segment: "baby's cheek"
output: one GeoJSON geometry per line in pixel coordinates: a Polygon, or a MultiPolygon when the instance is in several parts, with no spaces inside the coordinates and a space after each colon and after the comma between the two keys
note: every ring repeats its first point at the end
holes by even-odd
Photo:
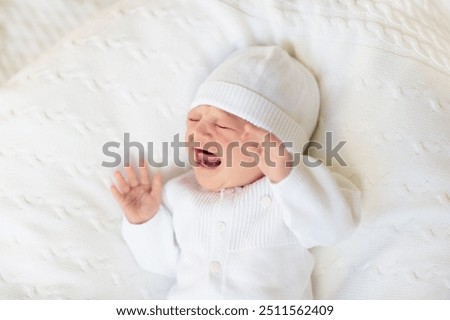
{"type": "Polygon", "coordinates": [[[254,162],[252,157],[251,156],[251,151],[246,148],[244,144],[244,146],[240,145],[240,147],[233,150],[234,152],[232,153],[233,159],[233,163],[236,168],[249,168],[250,164],[254,162]]]}
{"type": "Polygon", "coordinates": [[[239,141],[227,141],[226,143],[220,144],[223,146],[224,154],[227,157],[231,157],[235,158],[237,154],[238,156],[239,150],[239,141]]]}
{"type": "Polygon", "coordinates": [[[185,140],[186,142],[188,141],[192,141],[193,139],[193,133],[192,129],[188,126],[186,130],[185,136],[185,140]]]}

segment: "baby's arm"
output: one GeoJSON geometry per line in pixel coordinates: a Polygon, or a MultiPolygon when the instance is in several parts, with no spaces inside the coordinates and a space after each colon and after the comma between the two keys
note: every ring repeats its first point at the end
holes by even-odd
{"type": "Polygon", "coordinates": [[[156,273],[171,277],[175,277],[177,260],[178,260],[179,250],[175,240],[173,226],[172,217],[169,211],[163,205],[153,219],[141,224],[133,224],[124,218],[122,225],[122,232],[124,239],[140,267],[146,270],[156,273]]]}
{"type": "MultiPolygon", "coordinates": [[[[305,247],[322,246],[329,246],[349,236],[359,222],[360,210],[360,192],[351,182],[339,174],[330,172],[325,166],[309,167],[302,162],[290,170],[290,174],[278,183],[270,183],[275,197],[282,207],[285,222],[305,247]]],[[[309,159],[309,163],[315,163],[313,158],[306,156],[302,156],[309,159]]]]}
{"type": "Polygon", "coordinates": [[[137,176],[131,167],[127,166],[125,168],[128,175],[128,183],[118,171],[115,174],[119,187],[111,186],[111,190],[114,196],[121,206],[125,215],[122,226],[122,231],[124,239],[134,256],[139,266],[149,271],[169,276],[175,276],[175,268],[179,253],[179,249],[175,241],[172,218],[166,190],[162,191],[162,183],[161,176],[157,175],[152,183],[148,172],[145,160],[140,169],[140,177],[137,176]],[[166,205],[161,205],[162,199],[166,205]]]}
{"type": "Polygon", "coordinates": [[[275,135],[255,126],[248,124],[245,131],[246,137],[260,142],[264,141],[264,137],[268,134],[273,148],[258,147],[257,152],[259,156],[259,167],[265,176],[270,179],[270,184],[277,201],[282,207],[285,222],[305,247],[310,247],[322,245],[331,245],[348,236],[354,229],[359,221],[360,209],[360,192],[351,182],[339,174],[330,172],[323,164],[313,167],[305,164],[315,164],[318,160],[308,156],[301,155],[302,159],[298,165],[292,167],[287,164],[293,160],[291,154],[283,146],[281,141],[275,135]]]}

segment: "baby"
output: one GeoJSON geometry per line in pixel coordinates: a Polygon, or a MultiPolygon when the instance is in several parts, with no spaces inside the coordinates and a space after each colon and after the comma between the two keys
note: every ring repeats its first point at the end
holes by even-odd
{"type": "Polygon", "coordinates": [[[186,139],[193,143],[188,145],[188,152],[193,163],[193,170],[171,180],[163,187],[160,173],[151,181],[145,160],[138,176],[129,165],[125,167],[128,180],[118,171],[114,172],[118,187],[111,186],[112,193],[124,211],[123,230],[124,238],[141,267],[150,271],[176,278],[167,298],[174,299],[312,299],[311,274],[315,263],[308,249],[317,246],[329,246],[347,237],[354,229],[359,211],[359,192],[352,183],[302,154],[316,125],[319,111],[319,91],[314,77],[301,63],[279,47],[252,47],[238,50],[217,67],[200,87],[188,113],[186,139]],[[293,161],[297,155],[310,161],[293,161]],[[305,163],[317,163],[313,167],[305,163]]]}

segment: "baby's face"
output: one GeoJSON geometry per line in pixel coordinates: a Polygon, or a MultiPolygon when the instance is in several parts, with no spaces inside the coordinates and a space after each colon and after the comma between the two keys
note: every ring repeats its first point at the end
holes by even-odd
{"type": "MultiPolygon", "coordinates": [[[[196,147],[189,147],[188,151],[191,159],[195,160],[194,170],[197,180],[202,187],[211,191],[218,191],[225,188],[244,186],[249,184],[257,180],[263,176],[261,170],[256,165],[248,166],[242,166],[242,162],[250,163],[255,159],[242,153],[242,148],[243,143],[250,141],[246,133],[246,129],[249,123],[243,119],[215,107],[204,105],[200,105],[189,112],[187,119],[186,141],[191,141],[199,145],[196,147]]],[[[249,152],[253,148],[247,148],[249,152]]]]}

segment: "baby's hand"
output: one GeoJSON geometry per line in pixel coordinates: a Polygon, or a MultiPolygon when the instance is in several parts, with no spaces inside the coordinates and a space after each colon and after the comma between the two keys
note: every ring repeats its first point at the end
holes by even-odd
{"type": "Polygon", "coordinates": [[[130,223],[137,224],[143,223],[154,217],[158,211],[161,203],[162,193],[162,178],[160,173],[156,175],[152,185],[147,168],[147,164],[145,160],[141,162],[140,170],[140,177],[138,178],[130,165],[124,167],[128,176],[128,183],[124,178],[118,169],[115,173],[115,177],[117,181],[118,189],[115,185],[111,185],[110,189],[114,197],[118,202],[122,208],[126,217],[130,223]]]}
{"type": "Polygon", "coordinates": [[[245,126],[244,134],[243,138],[249,141],[254,141],[258,143],[258,146],[255,151],[259,156],[259,161],[258,165],[263,174],[269,178],[274,183],[278,182],[285,178],[290,172],[291,168],[288,164],[292,161],[292,157],[285,147],[281,140],[271,133],[261,128],[255,126],[248,122],[245,126]]]}

